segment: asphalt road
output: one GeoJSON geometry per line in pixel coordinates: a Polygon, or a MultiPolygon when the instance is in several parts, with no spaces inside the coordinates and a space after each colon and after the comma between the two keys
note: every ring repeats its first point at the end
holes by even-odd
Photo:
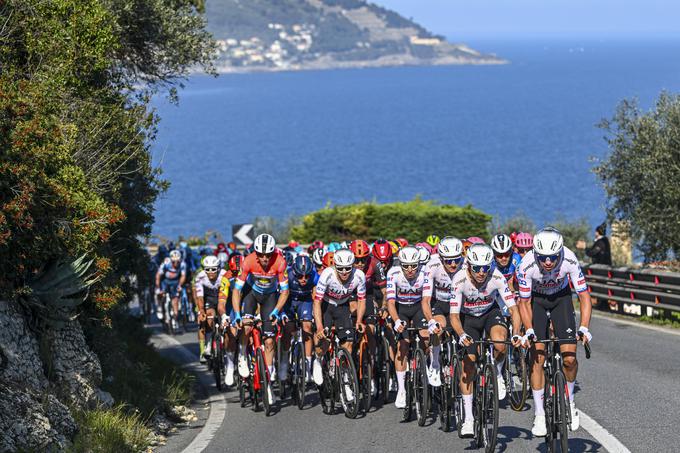
{"type": "MultiPolygon", "coordinates": [[[[587,361],[579,348],[579,373],[576,397],[577,407],[587,414],[632,452],[675,452],[680,450],[680,432],[678,428],[680,403],[680,331],[674,334],[662,329],[653,330],[615,319],[598,317],[593,319],[591,330],[593,334],[593,357],[587,361]]],[[[278,402],[273,416],[265,417],[263,412],[253,412],[249,407],[241,408],[235,390],[218,394],[212,385],[208,390],[213,401],[225,399],[226,405],[222,424],[212,436],[203,436],[207,446],[201,451],[216,452],[245,450],[252,452],[353,451],[391,452],[399,449],[438,450],[476,450],[469,439],[459,439],[456,432],[443,433],[437,420],[432,419],[425,427],[419,427],[415,421],[405,423],[401,421],[401,412],[392,404],[377,408],[355,420],[348,419],[340,412],[334,415],[324,415],[315,392],[308,392],[306,407],[301,411],[289,401],[278,402]]],[[[532,438],[530,430],[533,417],[532,400],[524,412],[515,412],[506,407],[501,410],[497,451],[518,452],[544,452],[545,447],[541,439],[532,438]]],[[[592,433],[585,430],[583,425],[578,431],[570,433],[570,452],[603,452],[608,451],[592,433]]],[[[181,451],[199,431],[206,418],[202,417],[197,424],[171,438],[161,452],[181,451]]],[[[195,331],[174,337],[197,358],[198,347],[195,331]]],[[[178,345],[171,346],[166,343],[165,348],[181,361],[190,359],[188,354],[177,354],[178,345]]],[[[199,405],[207,403],[204,398],[199,405]]]]}

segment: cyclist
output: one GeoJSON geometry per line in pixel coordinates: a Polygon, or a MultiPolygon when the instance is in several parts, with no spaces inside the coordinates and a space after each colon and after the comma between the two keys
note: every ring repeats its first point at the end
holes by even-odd
{"type": "Polygon", "coordinates": [[[318,281],[320,275],[324,268],[324,264],[323,260],[324,252],[323,248],[314,249],[311,255],[315,270],[314,275],[314,285],[316,285],[318,281]]]}
{"type": "Polygon", "coordinates": [[[431,251],[435,250],[440,241],[440,240],[439,236],[432,234],[427,237],[425,242],[430,246],[431,250],[431,251]]]}
{"type": "Polygon", "coordinates": [[[351,353],[355,330],[363,332],[364,326],[363,321],[366,299],[366,285],[365,274],[353,266],[355,259],[354,255],[349,249],[340,249],[333,255],[334,265],[325,269],[321,275],[314,292],[314,316],[316,325],[317,357],[313,366],[313,380],[318,385],[323,385],[323,376],[320,359],[329,346],[323,327],[334,325],[337,338],[341,341],[341,345],[351,353]],[[348,302],[355,291],[358,300],[356,322],[353,323],[348,302]]]}
{"type": "MultiPolygon", "coordinates": [[[[314,269],[311,259],[305,255],[301,255],[296,257],[291,267],[288,271],[289,277],[289,292],[290,290],[289,302],[286,307],[288,316],[292,319],[296,316],[298,321],[302,324],[304,344],[304,349],[306,360],[306,372],[307,380],[311,382],[312,350],[313,342],[312,333],[313,311],[314,269]]],[[[293,328],[295,324],[289,323],[293,328]]],[[[290,344],[289,339],[286,343],[290,344]]]]}
{"type": "MultiPolygon", "coordinates": [[[[592,306],[586,282],[577,258],[571,250],[563,245],[563,236],[554,228],[544,228],[533,237],[533,250],[527,253],[521,261],[517,274],[520,296],[520,308],[526,332],[525,338],[543,340],[548,339],[549,323],[551,320],[555,336],[561,340],[560,349],[563,360],[564,372],[567,382],[572,423],[570,428],[575,431],[579,426],[579,414],[574,403],[574,389],[578,366],[576,358],[576,348],[577,336],[588,343],[592,338],[589,328],[592,306]],[[577,332],[570,281],[576,291],[580,303],[581,321],[577,332]]],[[[532,358],[532,370],[530,378],[534,402],[535,417],[531,433],[535,436],[545,436],[547,431],[543,406],[544,386],[544,376],[542,369],[545,358],[545,344],[535,343],[531,346],[532,358]]]]}
{"type": "Polygon", "coordinates": [[[198,332],[200,355],[200,361],[205,363],[205,358],[211,355],[211,347],[212,341],[207,341],[207,347],[205,343],[206,335],[206,327],[208,332],[212,333],[214,325],[214,318],[218,303],[220,288],[224,279],[228,289],[228,281],[227,272],[220,268],[218,258],[212,255],[205,257],[202,261],[202,269],[196,276],[194,280],[194,288],[198,310],[198,317],[199,327],[198,332]]]}
{"type": "MultiPolygon", "coordinates": [[[[494,254],[494,263],[496,267],[505,277],[511,291],[516,294],[515,274],[521,260],[521,256],[513,251],[513,243],[509,236],[501,233],[494,236],[490,244],[494,254]]],[[[507,318],[509,314],[508,308],[503,303],[502,299],[498,299],[503,313],[507,318]]]]}
{"type": "MultiPolygon", "coordinates": [[[[228,268],[225,273],[219,293],[218,300],[218,313],[220,317],[222,326],[226,334],[225,339],[225,350],[229,352],[226,355],[226,363],[225,384],[230,387],[234,382],[234,353],[236,352],[237,338],[237,328],[231,325],[234,315],[232,303],[232,298],[233,292],[229,289],[234,288],[236,278],[240,271],[243,261],[243,257],[235,252],[229,259],[228,268]]],[[[242,290],[242,295],[247,295],[246,289],[250,289],[248,285],[242,290]]]]}
{"type": "Polygon", "coordinates": [[[406,392],[405,385],[406,363],[410,341],[401,334],[411,321],[415,327],[419,329],[419,334],[423,339],[428,340],[427,322],[423,314],[421,304],[424,286],[426,281],[424,268],[420,263],[420,252],[416,247],[406,246],[399,251],[399,263],[388,271],[386,292],[388,311],[394,322],[394,329],[399,338],[395,363],[398,389],[395,404],[396,408],[404,408],[406,404],[406,392]]]}
{"type": "Polygon", "coordinates": [[[172,303],[172,308],[173,312],[170,316],[174,329],[178,329],[177,318],[179,311],[179,300],[181,293],[181,289],[185,282],[187,273],[185,264],[181,259],[181,254],[179,250],[172,250],[169,255],[169,260],[167,260],[160,266],[156,275],[156,291],[161,296],[166,293],[170,295],[172,303]]]}
{"type": "Polygon", "coordinates": [[[394,240],[399,246],[400,249],[409,245],[409,241],[402,237],[399,237],[394,240]]]}
{"type": "MultiPolygon", "coordinates": [[[[273,360],[275,343],[274,338],[277,332],[275,325],[280,319],[281,312],[287,300],[289,292],[289,286],[285,260],[282,254],[277,250],[274,237],[268,234],[261,234],[255,238],[254,247],[254,252],[245,258],[241,271],[236,279],[232,299],[234,318],[232,322],[238,325],[244,324],[240,338],[240,348],[238,360],[238,372],[243,377],[250,375],[244,349],[248,343],[252,329],[252,321],[256,314],[258,307],[263,322],[262,333],[265,349],[265,362],[268,367],[271,379],[275,379],[273,360]],[[247,281],[253,289],[242,299],[242,291],[247,281]],[[242,324],[241,310],[245,320],[242,324]]],[[[269,386],[268,399],[273,403],[273,394],[269,386]]]]}
{"type": "MultiPolygon", "coordinates": [[[[519,325],[520,315],[515,303],[514,294],[510,291],[505,278],[498,270],[492,267],[493,251],[487,244],[472,244],[467,252],[467,268],[456,273],[453,280],[450,303],[450,318],[452,326],[459,339],[459,344],[465,347],[467,353],[463,358],[463,371],[460,384],[465,414],[461,434],[470,437],[474,432],[474,419],[472,409],[473,401],[472,386],[475,376],[475,360],[477,349],[473,342],[481,339],[484,335],[494,341],[506,341],[508,332],[504,317],[497,303],[498,294],[510,309],[513,325],[519,325]]],[[[505,384],[501,371],[506,347],[503,343],[494,345],[496,363],[498,375],[498,399],[504,399],[506,392],[505,384]]],[[[514,346],[519,347],[522,341],[520,335],[513,335],[512,340],[514,346]]]]}
{"type": "Polygon", "coordinates": [[[425,269],[426,277],[426,282],[423,293],[423,298],[421,303],[424,316],[428,323],[428,330],[431,337],[430,366],[428,370],[428,379],[431,385],[436,387],[441,385],[439,357],[440,347],[440,335],[443,329],[447,325],[450,309],[450,298],[452,279],[461,266],[464,260],[462,253],[463,244],[459,239],[452,237],[444,237],[437,246],[438,253],[436,258],[432,259],[425,269]],[[434,303],[432,300],[434,294],[434,303]]]}
{"type": "MultiPolygon", "coordinates": [[[[355,256],[354,267],[364,272],[366,281],[366,300],[364,318],[376,315],[376,308],[374,302],[374,293],[373,284],[376,268],[373,264],[370,247],[366,241],[356,239],[349,244],[349,248],[355,256]]],[[[375,336],[376,320],[373,318],[366,321],[367,328],[366,332],[368,345],[368,349],[371,359],[374,360],[376,355],[376,345],[375,336]]],[[[356,315],[357,298],[353,296],[350,302],[350,310],[355,317],[356,315]]],[[[371,393],[375,396],[377,393],[377,387],[375,383],[375,377],[374,375],[371,384],[371,393]]]]}

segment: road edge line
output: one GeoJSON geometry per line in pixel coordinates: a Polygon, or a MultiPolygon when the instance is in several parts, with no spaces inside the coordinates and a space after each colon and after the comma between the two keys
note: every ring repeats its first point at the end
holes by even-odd
{"type": "Polygon", "coordinates": [[[579,409],[580,415],[580,425],[590,434],[608,451],[612,453],[631,453],[631,451],[626,447],[612,434],[591,417],[581,410],[579,409]]]}
{"type": "Polygon", "coordinates": [[[197,363],[195,355],[189,349],[176,339],[164,333],[160,333],[152,335],[158,338],[163,342],[178,347],[178,351],[187,362],[181,366],[197,376],[200,384],[206,391],[209,396],[209,413],[205,423],[198,434],[192,440],[189,445],[182,450],[182,453],[200,453],[206,449],[223,423],[226,416],[226,395],[223,393],[216,393],[211,390],[214,383],[214,379],[212,375],[208,374],[204,367],[197,363]]]}

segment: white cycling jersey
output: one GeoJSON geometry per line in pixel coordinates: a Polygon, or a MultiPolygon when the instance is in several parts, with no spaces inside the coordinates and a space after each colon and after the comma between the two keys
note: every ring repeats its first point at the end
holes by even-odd
{"type": "Polygon", "coordinates": [[[425,268],[426,280],[423,295],[425,297],[434,295],[435,299],[439,301],[449,301],[451,292],[452,279],[455,274],[449,274],[440,260],[438,256],[429,261],[425,268]]]}
{"type": "Polygon", "coordinates": [[[364,272],[358,269],[354,269],[348,280],[344,283],[339,280],[334,267],[327,267],[320,275],[315,291],[315,299],[325,301],[335,305],[339,305],[347,303],[354,292],[356,291],[358,300],[365,300],[366,294],[366,280],[364,272]]]}
{"type": "Polygon", "coordinates": [[[204,297],[204,291],[208,291],[215,292],[219,290],[221,285],[222,279],[227,273],[224,269],[221,269],[215,281],[213,282],[209,279],[207,273],[203,270],[196,275],[194,285],[197,298],[198,297],[204,297]]]}
{"type": "Polygon", "coordinates": [[[477,287],[472,278],[469,274],[466,269],[462,269],[453,276],[450,304],[452,313],[460,313],[477,317],[482,316],[495,306],[498,306],[496,299],[497,295],[501,297],[508,308],[515,306],[515,302],[514,295],[509,288],[506,280],[502,273],[496,269],[489,273],[486,280],[481,286],[477,287]]]}
{"type": "Polygon", "coordinates": [[[424,267],[420,266],[417,274],[412,280],[408,280],[404,274],[400,266],[393,266],[389,271],[387,275],[386,292],[387,300],[393,300],[400,304],[411,305],[421,302],[426,279],[424,267]]]}
{"type": "Polygon", "coordinates": [[[570,279],[575,290],[580,293],[588,289],[582,270],[574,253],[564,246],[558,263],[552,271],[546,272],[541,265],[535,258],[533,251],[529,251],[520,262],[519,267],[516,273],[519,289],[520,297],[525,298],[530,298],[532,293],[542,295],[551,295],[556,294],[568,287],[570,279]]]}

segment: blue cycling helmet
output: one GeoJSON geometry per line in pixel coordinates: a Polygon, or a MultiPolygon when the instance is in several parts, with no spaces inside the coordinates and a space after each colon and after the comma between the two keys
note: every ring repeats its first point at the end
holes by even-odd
{"type": "Polygon", "coordinates": [[[336,242],[333,242],[329,244],[327,250],[329,252],[334,252],[340,249],[341,247],[341,245],[340,244],[336,242]]]}
{"type": "Polygon", "coordinates": [[[286,250],[284,253],[285,261],[286,259],[287,266],[293,266],[293,264],[297,256],[297,252],[296,254],[293,250],[286,250]]]}
{"type": "Polygon", "coordinates": [[[297,276],[304,276],[302,275],[309,276],[313,271],[313,264],[310,258],[306,255],[302,255],[296,257],[293,263],[292,268],[293,273],[297,276]]]}

